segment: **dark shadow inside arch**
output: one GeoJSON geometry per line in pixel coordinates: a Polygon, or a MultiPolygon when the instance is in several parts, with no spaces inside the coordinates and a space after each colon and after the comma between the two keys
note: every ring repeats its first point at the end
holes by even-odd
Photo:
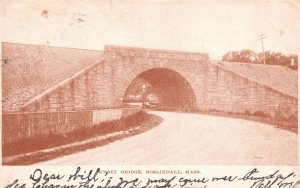
{"type": "Polygon", "coordinates": [[[166,68],[155,68],[146,71],[138,75],[131,83],[127,89],[124,96],[123,101],[123,105],[142,105],[144,100],[144,108],[150,108],[159,110],[176,111],[192,111],[196,109],[196,99],[195,94],[187,80],[177,72],[166,68]]]}

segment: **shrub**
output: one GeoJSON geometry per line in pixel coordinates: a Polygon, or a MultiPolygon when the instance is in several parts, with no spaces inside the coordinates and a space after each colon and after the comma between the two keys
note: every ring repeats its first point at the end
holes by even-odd
{"type": "Polygon", "coordinates": [[[270,117],[270,115],[265,113],[261,111],[256,111],[251,115],[259,117],[270,117]]]}
{"type": "Polygon", "coordinates": [[[209,109],[209,112],[219,112],[219,110],[215,109],[209,109]]]}
{"type": "Polygon", "coordinates": [[[246,115],[251,115],[250,111],[249,110],[245,110],[244,113],[246,115]]]}

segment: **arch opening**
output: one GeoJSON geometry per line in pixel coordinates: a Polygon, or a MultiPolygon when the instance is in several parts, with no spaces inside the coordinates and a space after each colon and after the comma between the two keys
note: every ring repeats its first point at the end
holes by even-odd
{"type": "Polygon", "coordinates": [[[175,71],[165,68],[155,68],[143,72],[136,77],[130,84],[127,89],[123,98],[123,105],[140,105],[144,104],[144,108],[153,108],[158,110],[175,111],[191,111],[196,109],[196,98],[195,94],[187,80],[179,73],[175,71]]]}

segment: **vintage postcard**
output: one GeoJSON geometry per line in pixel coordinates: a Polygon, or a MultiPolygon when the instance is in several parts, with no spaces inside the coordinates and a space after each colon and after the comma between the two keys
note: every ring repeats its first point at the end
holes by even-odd
{"type": "Polygon", "coordinates": [[[0,176],[0,185],[7,188],[28,187],[70,187],[74,188],[127,187],[198,187],[300,187],[300,176],[298,148],[298,67],[300,47],[300,1],[217,0],[209,1],[184,0],[160,1],[79,0],[43,1],[34,0],[14,1],[2,0],[1,5],[1,18],[3,25],[1,44],[2,106],[2,146],[0,176]]]}

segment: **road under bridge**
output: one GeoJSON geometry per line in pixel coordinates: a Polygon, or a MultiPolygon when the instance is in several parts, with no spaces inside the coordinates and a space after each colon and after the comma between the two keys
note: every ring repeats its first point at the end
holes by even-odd
{"type": "Polygon", "coordinates": [[[163,122],[158,126],[148,131],[138,135],[114,142],[105,146],[69,155],[63,157],[40,163],[38,165],[56,165],[60,164],[69,165],[90,165],[94,164],[101,165],[297,165],[297,134],[273,127],[273,126],[257,122],[233,118],[208,115],[168,112],[153,111],[152,113],[157,115],[163,118],[163,122]]]}

